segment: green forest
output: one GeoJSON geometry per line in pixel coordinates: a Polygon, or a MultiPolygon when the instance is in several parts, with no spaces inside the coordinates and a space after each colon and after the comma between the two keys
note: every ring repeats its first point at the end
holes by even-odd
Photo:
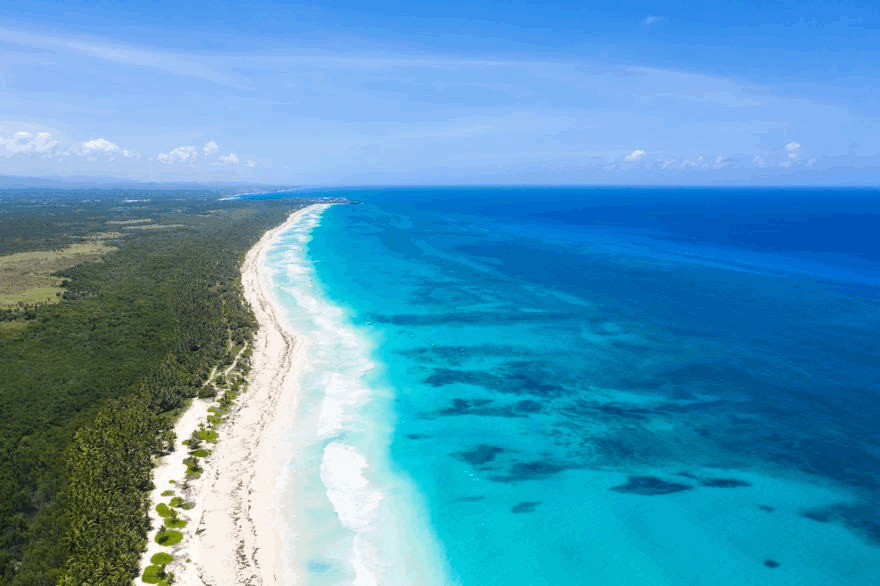
{"type": "Polygon", "coordinates": [[[189,397],[194,397],[214,365],[231,360],[227,353],[254,334],[256,323],[240,292],[239,267],[248,249],[269,229],[281,223],[292,210],[311,202],[303,199],[221,200],[216,192],[0,190],[0,256],[59,249],[100,237],[110,252],[53,273],[63,289],[55,302],[0,306],[0,583],[11,585],[132,584],[149,529],[147,512],[153,460],[169,444],[172,425],[189,397]]]}

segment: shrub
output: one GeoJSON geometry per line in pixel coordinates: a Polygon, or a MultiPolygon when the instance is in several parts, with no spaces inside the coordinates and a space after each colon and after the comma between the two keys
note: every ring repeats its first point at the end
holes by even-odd
{"type": "Polygon", "coordinates": [[[155,539],[157,544],[168,547],[178,544],[182,540],[183,536],[179,531],[171,530],[167,530],[163,525],[160,529],[155,539]]]}
{"type": "Polygon", "coordinates": [[[216,431],[212,430],[203,430],[199,433],[199,437],[203,440],[212,443],[216,443],[219,436],[216,431]]]}
{"type": "Polygon", "coordinates": [[[217,388],[212,384],[208,384],[203,387],[199,390],[197,395],[199,399],[209,399],[213,398],[217,396],[217,388]]]}
{"type": "Polygon", "coordinates": [[[152,564],[157,565],[164,565],[171,562],[174,558],[171,554],[164,552],[160,552],[153,555],[150,560],[152,564]]]}
{"type": "Polygon", "coordinates": [[[165,526],[173,529],[177,529],[185,527],[187,525],[187,521],[177,518],[166,518],[164,521],[165,526]]]}
{"type": "Polygon", "coordinates": [[[164,566],[156,565],[149,565],[144,571],[142,577],[142,581],[148,584],[159,584],[164,579],[166,574],[164,566]]]}

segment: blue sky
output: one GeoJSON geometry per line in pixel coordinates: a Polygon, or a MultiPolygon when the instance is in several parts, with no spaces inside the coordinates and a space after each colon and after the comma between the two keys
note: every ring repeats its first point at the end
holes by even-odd
{"type": "Polygon", "coordinates": [[[863,2],[782,2],[743,0],[688,2],[470,2],[457,4],[388,2],[78,2],[32,0],[0,3],[0,174],[121,177],[148,180],[239,180],[307,184],[593,184],[880,184],[880,10],[863,2]]]}

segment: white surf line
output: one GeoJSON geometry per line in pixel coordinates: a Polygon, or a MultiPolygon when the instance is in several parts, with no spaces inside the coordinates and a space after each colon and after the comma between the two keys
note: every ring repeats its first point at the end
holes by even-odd
{"type": "Polygon", "coordinates": [[[179,584],[249,584],[254,585],[285,584],[281,539],[275,528],[274,500],[279,471],[278,461],[283,458],[283,438],[286,431],[285,423],[297,414],[300,395],[298,377],[304,355],[302,343],[283,321],[283,310],[275,299],[270,277],[264,267],[265,253],[278,236],[292,226],[309,210],[323,211],[328,205],[319,204],[297,211],[281,226],[266,233],[247,255],[242,267],[242,283],[246,299],[251,305],[260,326],[253,342],[252,368],[248,380],[248,390],[234,406],[225,423],[218,428],[220,437],[200,479],[190,482],[196,507],[191,511],[193,520],[192,537],[187,537],[186,557],[192,561],[181,568],[172,568],[179,584]]]}

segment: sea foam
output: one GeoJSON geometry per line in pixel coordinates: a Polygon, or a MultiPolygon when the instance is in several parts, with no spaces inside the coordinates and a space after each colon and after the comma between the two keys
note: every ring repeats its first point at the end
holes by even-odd
{"type": "Polygon", "coordinates": [[[290,459],[285,465],[279,499],[287,504],[278,510],[285,519],[289,541],[285,551],[289,574],[304,584],[350,583],[359,586],[406,583],[413,571],[442,580],[443,570],[436,567],[439,554],[424,555],[437,547],[415,491],[389,469],[387,451],[391,429],[390,410],[375,406],[387,400],[390,393],[365,381],[373,368],[370,341],[350,323],[344,310],[326,298],[315,275],[315,268],[307,253],[312,232],[319,226],[323,208],[317,207],[303,214],[298,222],[281,236],[266,257],[279,302],[286,308],[286,318],[304,346],[306,358],[301,378],[303,405],[300,413],[290,418],[290,459]],[[415,532],[419,547],[414,550],[412,543],[415,532]],[[394,528],[408,535],[404,538],[394,528]]]}

